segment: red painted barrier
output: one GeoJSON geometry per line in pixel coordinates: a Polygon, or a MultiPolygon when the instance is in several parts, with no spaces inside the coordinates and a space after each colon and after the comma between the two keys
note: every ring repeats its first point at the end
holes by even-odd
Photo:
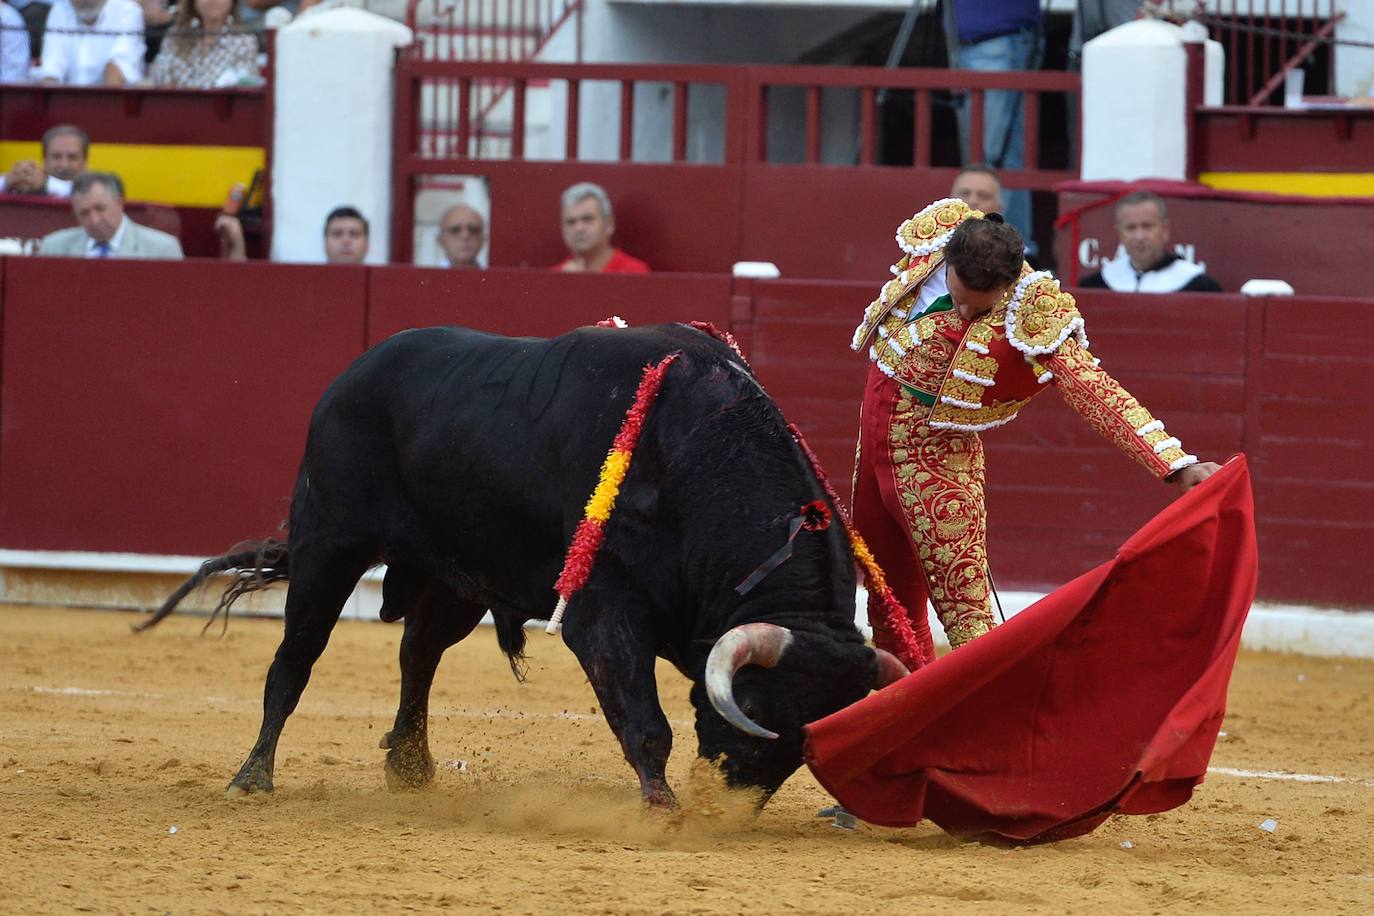
{"type": "MultiPolygon", "coordinates": [[[[734,281],[726,275],[565,276],[543,271],[299,266],[264,264],[104,262],[0,258],[3,350],[0,354],[0,548],[194,554],[219,553],[240,537],[270,535],[285,516],[310,410],[328,381],[369,344],[405,327],[455,322],[505,333],[549,335],[617,313],[636,324],[696,318],[736,330],[763,385],[813,444],[841,494],[847,494],[866,358],[847,349],[853,328],[878,282],[734,281]]],[[[1374,301],[1312,298],[1259,300],[1227,295],[1133,296],[1083,290],[1080,299],[1095,354],[1195,452],[1218,460],[1242,449],[1251,457],[1262,555],[1261,597],[1303,603],[1374,607],[1374,573],[1365,560],[1374,547],[1374,440],[1360,396],[1374,363],[1358,342],[1374,338],[1374,301]]],[[[1101,440],[1052,393],[1045,393],[1015,424],[987,432],[991,562],[1000,587],[1052,587],[1098,563],[1174,495],[1101,440]]]]}
{"type": "Polygon", "coordinates": [[[3,374],[0,389],[0,541],[8,548],[188,554],[220,553],[241,537],[272,534],[286,514],[310,410],[327,384],[363,347],[364,270],[185,262],[150,265],[132,261],[8,258],[4,274],[3,374]]]}
{"type": "Polygon", "coordinates": [[[679,320],[706,320],[728,329],[730,277],[724,275],[618,276],[596,275],[566,275],[550,271],[501,270],[473,271],[390,267],[369,269],[367,339],[370,346],[405,328],[455,323],[513,336],[552,336],[617,315],[633,325],[679,320]]]}

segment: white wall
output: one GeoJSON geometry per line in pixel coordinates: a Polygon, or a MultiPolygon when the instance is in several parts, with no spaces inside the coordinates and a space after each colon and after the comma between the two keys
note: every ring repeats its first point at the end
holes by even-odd
{"type": "MultiPolygon", "coordinates": [[[[1082,112],[1083,149],[1081,174],[1084,180],[1133,180],[1143,178],[1185,179],[1186,175],[1186,53],[1183,28],[1159,21],[1136,21],[1117,27],[1084,45],[1082,112]]],[[[1224,52],[1219,43],[1207,41],[1205,104],[1220,105],[1223,90],[1224,52]]]]}
{"type": "MultiPolygon", "coordinates": [[[[1338,46],[1336,50],[1336,94],[1344,96],[1374,94],[1374,47],[1338,46]]],[[[1374,44],[1374,0],[1340,0],[1336,7],[1345,11],[1346,17],[1337,27],[1335,35],[1338,41],[1356,41],[1374,44]]]]}
{"type": "Polygon", "coordinates": [[[391,20],[357,9],[335,8],[308,12],[278,31],[276,41],[275,125],[272,182],[274,223],[271,255],[276,261],[323,262],[323,225],[327,213],[344,203],[359,208],[371,225],[368,263],[386,263],[389,241],[394,48],[410,43],[411,31],[391,20]]]}

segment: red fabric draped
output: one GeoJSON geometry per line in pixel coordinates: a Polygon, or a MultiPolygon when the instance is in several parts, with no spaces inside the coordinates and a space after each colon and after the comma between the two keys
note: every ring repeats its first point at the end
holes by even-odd
{"type": "Polygon", "coordinates": [[[1145,814],[1180,806],[1202,780],[1223,718],[1228,683],[1258,576],[1250,477],[1244,456],[1237,456],[1213,476],[1176,500],[1123,545],[1115,558],[1065,585],[988,634],[886,688],[806,728],[806,761],[819,780],[844,806],[869,823],[908,827],[927,817],[951,834],[1005,842],[1041,842],[1086,834],[1114,813],[1145,814]]]}

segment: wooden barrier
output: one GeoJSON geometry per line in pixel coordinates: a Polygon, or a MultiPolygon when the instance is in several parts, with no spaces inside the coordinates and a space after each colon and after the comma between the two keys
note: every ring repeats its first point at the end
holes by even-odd
{"type": "MultiPolygon", "coordinates": [[[[327,382],[369,345],[404,327],[455,322],[505,333],[549,335],[617,313],[635,324],[700,318],[737,331],[761,382],[813,443],[841,494],[847,494],[866,358],[847,349],[853,327],[874,291],[870,284],[815,281],[734,281],[724,274],[575,277],[509,268],[478,272],[426,269],[2,258],[0,264],[3,347],[0,365],[0,549],[207,555],[223,551],[239,538],[273,534],[286,513],[310,411],[327,382]]],[[[1080,296],[1095,354],[1195,452],[1217,460],[1244,449],[1253,463],[1262,553],[1261,597],[1297,603],[1374,608],[1374,573],[1365,560],[1374,545],[1374,437],[1358,399],[1374,364],[1359,342],[1374,338],[1374,301],[1308,297],[1264,300],[1225,295],[1134,296],[1084,290],[1080,296]]],[[[1051,588],[1101,561],[1174,495],[1101,440],[1054,395],[1047,392],[1015,424],[987,433],[991,562],[1001,588],[1051,588]]]]}

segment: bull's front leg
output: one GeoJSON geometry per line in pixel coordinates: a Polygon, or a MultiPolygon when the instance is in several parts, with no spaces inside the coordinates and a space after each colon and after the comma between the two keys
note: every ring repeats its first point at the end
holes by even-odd
{"type": "Polygon", "coordinates": [[[676,799],[664,776],[672,745],[672,731],[658,701],[655,668],[657,639],[648,613],[632,606],[600,607],[600,595],[579,594],[565,619],[563,632],[567,645],[573,650],[587,675],[610,726],[622,746],[623,753],[639,778],[642,796],[647,805],[660,808],[675,807],[676,799]]]}

